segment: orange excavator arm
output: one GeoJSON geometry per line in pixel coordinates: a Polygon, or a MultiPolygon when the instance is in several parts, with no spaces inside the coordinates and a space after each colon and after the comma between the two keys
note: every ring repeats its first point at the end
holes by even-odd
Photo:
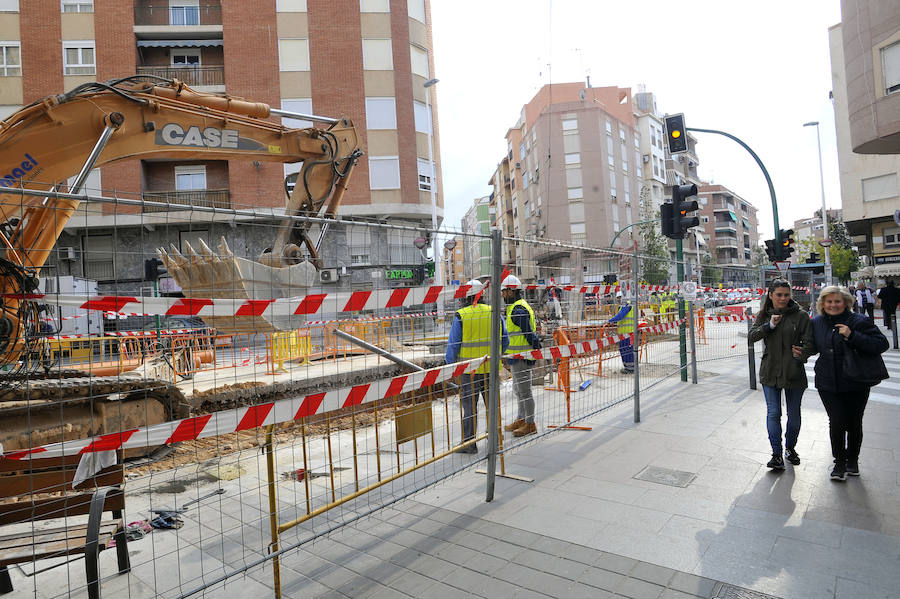
{"type": "MultiPolygon", "coordinates": [[[[0,289],[6,294],[28,292],[79,201],[55,196],[51,193],[76,174],[80,180],[70,192],[76,193],[90,168],[125,159],[240,159],[287,163],[303,162],[294,192],[287,200],[286,215],[315,216],[327,205],[327,214],[333,216],[360,154],[358,137],[350,119],[318,119],[331,122],[327,128],[289,129],[267,119],[280,113],[267,105],[238,98],[195,92],[180,82],[140,76],[83,85],[63,95],[49,96],[15,113],[0,124],[0,289]],[[46,197],[9,192],[11,187],[48,192],[46,197]]],[[[297,263],[299,243],[306,243],[311,262],[318,262],[314,247],[307,235],[308,225],[287,219],[266,261],[273,267],[297,263]]],[[[21,337],[19,301],[5,298],[0,326],[0,353],[21,337]]]]}

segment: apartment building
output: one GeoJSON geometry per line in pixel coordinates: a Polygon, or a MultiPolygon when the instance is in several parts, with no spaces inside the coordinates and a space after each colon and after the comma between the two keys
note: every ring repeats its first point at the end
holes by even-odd
{"type": "Polygon", "coordinates": [[[489,235],[494,212],[491,196],[485,196],[474,200],[473,205],[464,215],[461,221],[461,226],[463,233],[460,245],[463,252],[463,271],[466,280],[488,276],[492,275],[490,238],[472,236],[475,235],[489,235]]]}
{"type": "Polygon", "coordinates": [[[829,28],[836,133],[843,216],[849,234],[865,263],[856,276],[884,279],[900,277],[900,219],[894,215],[900,206],[900,13],[895,2],[887,0],[843,0],[842,5],[842,23],[829,28]]]}
{"type": "Polygon", "coordinates": [[[723,185],[703,184],[698,187],[702,233],[708,244],[708,250],[715,264],[723,267],[723,280],[737,283],[758,281],[758,275],[741,267],[752,266],[752,249],[759,244],[757,209],[751,204],[723,185]]]}
{"type": "MultiPolygon", "coordinates": [[[[516,123],[507,133],[507,154],[502,158],[489,182],[494,186],[495,223],[506,236],[516,237],[520,241],[504,243],[504,261],[525,280],[554,278],[563,283],[578,257],[570,250],[524,242],[529,238],[561,240],[569,244],[597,248],[607,248],[615,237],[619,248],[632,247],[632,235],[615,235],[638,221],[643,164],[640,150],[642,137],[636,132],[630,88],[593,87],[577,82],[546,85],[524,106],[516,123]]],[[[604,273],[599,268],[587,270],[589,278],[601,280],[604,273]]],[[[576,268],[576,278],[582,269],[576,268]]]]}
{"type": "Polygon", "coordinates": [[[665,130],[664,120],[657,108],[655,96],[652,92],[642,91],[634,95],[635,121],[635,126],[640,142],[640,159],[642,179],[641,198],[649,200],[652,213],[658,211],[660,205],[668,200],[666,163],[665,130]]]}
{"type": "MultiPolygon", "coordinates": [[[[817,242],[825,238],[824,230],[824,226],[821,215],[821,209],[812,216],[794,221],[792,227],[794,231],[794,238],[797,243],[806,239],[811,239],[817,242]]],[[[827,219],[829,223],[842,220],[842,209],[829,209],[827,212],[827,219]]]]}
{"type": "Polygon", "coordinates": [[[445,242],[443,249],[443,258],[442,267],[444,275],[443,281],[449,284],[463,284],[470,279],[466,277],[465,264],[464,240],[463,236],[458,235],[445,242]]]}
{"type": "MultiPolygon", "coordinates": [[[[240,96],[299,113],[349,117],[357,127],[365,154],[357,166],[338,214],[431,228],[433,193],[439,222],[443,219],[439,140],[432,79],[434,70],[429,0],[331,2],[324,0],[145,0],[111,2],[104,0],[0,0],[0,116],[5,117],[27,103],[90,82],[137,74],[176,78],[199,90],[240,96]]],[[[143,160],[106,165],[91,174],[86,192],[159,200],[183,207],[165,211],[91,211],[71,220],[58,244],[68,250],[53,264],[60,274],[89,277],[105,283],[140,282],[144,258],[152,255],[152,248],[201,238],[212,247],[222,235],[236,253],[254,258],[271,242],[275,214],[284,207],[283,178],[300,167],[238,160],[143,160]],[[269,215],[249,218],[255,226],[239,226],[233,218],[201,223],[190,209],[195,206],[251,209],[269,215]]],[[[422,254],[411,245],[415,234],[353,227],[332,227],[322,254],[327,268],[337,268],[342,282],[384,281],[383,270],[422,263],[422,254]]],[[[285,125],[303,127],[306,121],[284,119],[285,125]]]]}

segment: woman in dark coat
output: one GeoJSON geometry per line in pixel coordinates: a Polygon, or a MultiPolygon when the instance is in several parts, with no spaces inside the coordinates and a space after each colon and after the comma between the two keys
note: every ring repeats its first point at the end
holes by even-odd
{"type": "Polygon", "coordinates": [[[844,481],[847,475],[859,476],[858,460],[863,436],[862,423],[864,411],[868,400],[871,384],[849,379],[843,372],[844,354],[854,347],[858,352],[871,356],[878,356],[889,348],[888,341],[871,319],[852,311],[854,298],[845,287],[829,286],[823,289],[816,303],[818,315],[811,319],[815,346],[812,353],[820,353],[815,365],[815,384],[829,417],[829,426],[834,464],[831,480],[844,481]]]}
{"type": "Polygon", "coordinates": [[[809,315],[791,298],[790,282],[778,278],[771,283],[754,325],[749,332],[749,342],[764,341],[765,349],[761,362],[759,378],[762,385],[767,407],[767,430],[773,456],[766,466],[775,470],[784,470],[784,458],[794,465],[800,465],[800,457],[795,449],[801,426],[800,406],[803,394],[808,385],[804,364],[804,349],[807,356],[813,346],[809,315]],[[782,458],[781,394],[784,390],[787,419],[785,434],[785,452],[782,458]]]}

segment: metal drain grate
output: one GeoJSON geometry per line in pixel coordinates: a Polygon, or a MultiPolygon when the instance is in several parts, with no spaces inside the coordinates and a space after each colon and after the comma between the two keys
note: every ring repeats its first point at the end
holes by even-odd
{"type": "Polygon", "coordinates": [[[632,478],[676,487],[687,487],[696,477],[695,473],[680,471],[652,466],[648,466],[632,478]]]}
{"type": "Polygon", "coordinates": [[[779,599],[778,597],[760,592],[751,590],[720,582],[716,586],[712,595],[712,599],[779,599]]]}

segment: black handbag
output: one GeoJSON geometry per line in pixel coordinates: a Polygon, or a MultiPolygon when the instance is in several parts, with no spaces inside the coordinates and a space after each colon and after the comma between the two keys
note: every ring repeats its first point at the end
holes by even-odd
{"type": "Polygon", "coordinates": [[[870,386],[876,385],[889,377],[885,364],[880,354],[873,355],[862,352],[846,343],[845,342],[843,360],[843,376],[850,381],[870,386]]]}

